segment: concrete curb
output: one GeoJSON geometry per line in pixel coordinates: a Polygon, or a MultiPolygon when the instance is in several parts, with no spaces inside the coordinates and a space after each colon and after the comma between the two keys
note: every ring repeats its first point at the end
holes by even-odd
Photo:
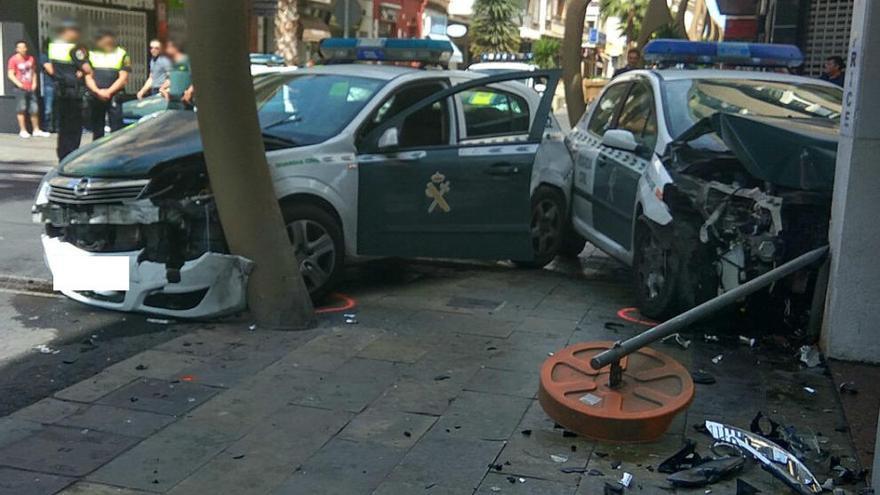
{"type": "Polygon", "coordinates": [[[60,295],[53,290],[53,285],[51,280],[3,274],[0,274],[0,290],[13,292],[28,293],[43,295],[60,295]]]}

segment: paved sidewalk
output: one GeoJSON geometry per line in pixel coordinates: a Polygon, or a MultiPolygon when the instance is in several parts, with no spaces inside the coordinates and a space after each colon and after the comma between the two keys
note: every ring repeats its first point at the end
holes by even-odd
{"type": "MultiPolygon", "coordinates": [[[[546,416],[535,399],[539,366],[550,353],[574,341],[619,339],[643,330],[633,325],[605,326],[632,299],[626,284],[627,272],[600,254],[588,255],[580,272],[526,271],[503,267],[431,264],[366,265],[347,291],[359,301],[357,324],[345,324],[341,314],[326,315],[318,329],[302,332],[275,332],[233,323],[200,326],[182,336],[112,366],[90,378],[0,420],[0,493],[5,494],[307,494],[602,494],[604,484],[629,471],[636,478],[628,493],[669,493],[664,477],[653,469],[682,444],[685,437],[696,439],[702,454],[709,455],[709,439],[693,430],[708,417],[746,428],[757,411],[767,412],[802,431],[812,430],[823,449],[847,462],[852,450],[832,381],[819,369],[801,370],[790,353],[740,345],[736,335],[705,343],[700,332],[687,350],[659,343],[657,348],[681,360],[689,368],[711,371],[719,383],[698,387],[695,402],[660,442],[636,446],[607,445],[567,435],[546,416]],[[594,475],[561,472],[560,468],[595,468],[594,475]],[[718,365],[710,360],[719,353],[725,357],[718,365]]],[[[787,493],[787,489],[753,464],[740,476],[766,493],[787,493]]],[[[734,494],[735,479],[713,485],[713,493],[734,494]]],[[[827,462],[812,465],[823,482],[827,474],[827,462]]]]}

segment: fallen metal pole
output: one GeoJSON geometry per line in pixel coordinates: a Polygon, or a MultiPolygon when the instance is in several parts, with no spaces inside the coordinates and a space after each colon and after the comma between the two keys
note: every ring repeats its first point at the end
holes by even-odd
{"type": "Polygon", "coordinates": [[[717,311],[722,308],[771,284],[821,259],[829,249],[827,245],[808,252],[735,288],[697,306],[642,333],[624,341],[618,341],[612,348],[597,355],[590,362],[593,369],[599,369],[614,363],[618,363],[620,359],[639,349],[676,332],[685,327],[717,311]]]}

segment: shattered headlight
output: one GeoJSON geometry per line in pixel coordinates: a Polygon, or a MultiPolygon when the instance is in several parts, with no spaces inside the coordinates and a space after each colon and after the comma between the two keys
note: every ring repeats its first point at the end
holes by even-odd
{"type": "Polygon", "coordinates": [[[34,201],[34,207],[36,207],[48,204],[49,200],[49,192],[50,190],[49,181],[57,175],[57,169],[52,168],[44,177],[40,183],[34,201]]]}

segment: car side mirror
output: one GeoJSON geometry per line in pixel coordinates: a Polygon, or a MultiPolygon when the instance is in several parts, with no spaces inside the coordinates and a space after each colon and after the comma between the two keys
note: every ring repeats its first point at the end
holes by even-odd
{"type": "Polygon", "coordinates": [[[399,142],[398,129],[395,127],[390,127],[383,132],[379,138],[377,142],[377,147],[380,151],[399,146],[399,142]]]}
{"type": "Polygon", "coordinates": [[[601,144],[605,146],[631,152],[635,152],[639,149],[639,144],[636,140],[634,135],[630,131],[621,129],[610,129],[604,133],[601,144]]]}

